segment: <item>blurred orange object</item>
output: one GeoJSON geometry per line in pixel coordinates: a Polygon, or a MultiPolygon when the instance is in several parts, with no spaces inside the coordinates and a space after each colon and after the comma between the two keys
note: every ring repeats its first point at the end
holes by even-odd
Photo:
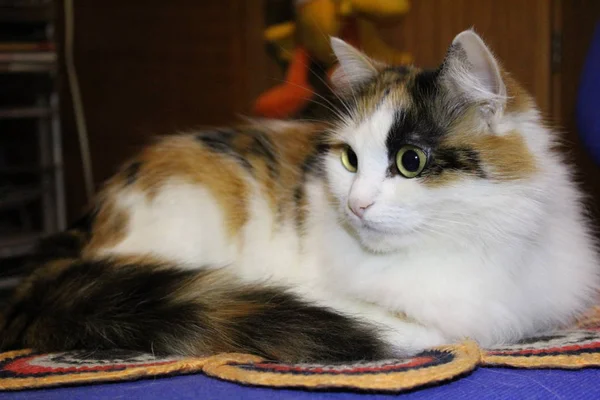
{"type": "Polygon", "coordinates": [[[254,105],[254,114],[269,118],[284,118],[297,113],[309,102],[313,95],[314,91],[308,80],[310,57],[307,50],[302,47],[299,47],[294,50],[286,76],[285,83],[278,85],[259,96],[254,105]]]}
{"type": "Polygon", "coordinates": [[[289,62],[286,74],[286,82],[271,89],[259,96],[254,105],[254,115],[271,118],[283,118],[296,116],[303,110],[314,95],[314,89],[310,82],[309,73],[314,74],[316,79],[328,84],[330,74],[336,62],[329,41],[332,36],[339,37],[360,48],[374,58],[395,65],[412,63],[412,57],[389,46],[379,37],[376,24],[381,21],[391,21],[409,11],[409,0],[295,0],[296,18],[295,23],[287,22],[268,27],[265,33],[265,39],[276,47],[277,58],[284,62],[289,62]],[[310,65],[317,65],[316,70],[310,70],[310,65]]]}

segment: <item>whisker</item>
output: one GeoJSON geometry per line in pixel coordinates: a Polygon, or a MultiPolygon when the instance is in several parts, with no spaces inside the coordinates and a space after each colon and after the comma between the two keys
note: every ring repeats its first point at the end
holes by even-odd
{"type": "MultiPolygon", "coordinates": [[[[349,114],[351,114],[351,110],[349,106],[346,102],[342,97],[338,95],[337,91],[329,85],[327,81],[317,74],[310,66],[303,62],[303,66],[305,66],[310,73],[322,82],[337,99],[347,112],[349,114]]],[[[322,73],[326,74],[328,72],[320,67],[320,63],[316,60],[309,54],[307,54],[309,59],[320,69],[322,73]]],[[[286,49],[281,46],[278,47],[285,53],[291,56],[292,54],[286,49]]],[[[320,32],[327,41],[329,41],[329,37],[320,30],[320,32]]],[[[318,93],[314,91],[311,92],[318,95],[318,93]]],[[[333,105],[330,100],[326,100],[333,105]]],[[[319,26],[318,25],[315,21],[315,26],[319,26]]]]}
{"type": "Polygon", "coordinates": [[[298,84],[290,82],[286,82],[286,83],[309,91],[319,98],[325,101],[328,106],[321,102],[316,101],[315,99],[309,98],[304,98],[305,100],[313,102],[322,106],[326,108],[333,113],[334,113],[337,118],[341,119],[345,118],[344,114],[338,109],[336,105],[324,96],[308,88],[298,84]]]}

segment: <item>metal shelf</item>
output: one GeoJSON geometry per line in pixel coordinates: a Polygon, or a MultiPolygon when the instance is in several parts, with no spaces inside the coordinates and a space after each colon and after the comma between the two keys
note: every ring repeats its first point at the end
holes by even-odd
{"type": "Polygon", "coordinates": [[[0,62],[0,73],[51,73],[56,72],[57,68],[54,63],[43,64],[43,63],[38,64],[18,62],[0,62]]]}
{"type": "Polygon", "coordinates": [[[23,174],[39,174],[48,172],[52,172],[58,168],[62,168],[58,165],[49,165],[45,166],[41,165],[16,165],[14,166],[0,166],[0,175],[23,174]]]}
{"type": "Polygon", "coordinates": [[[35,118],[42,118],[50,116],[52,112],[52,109],[48,107],[12,107],[10,108],[0,108],[0,120],[5,119],[12,119],[35,118]]]}
{"type": "Polygon", "coordinates": [[[37,187],[12,189],[0,191],[0,209],[4,209],[18,207],[31,202],[40,198],[42,193],[41,189],[37,187]]]}
{"type": "Polygon", "coordinates": [[[18,52],[55,51],[55,45],[53,42],[41,41],[0,41],[0,52],[18,52]]]}
{"type": "Polygon", "coordinates": [[[49,64],[55,64],[57,60],[57,53],[54,51],[38,51],[16,52],[4,52],[0,51],[0,62],[5,63],[11,63],[38,64],[46,65],[49,64]]]}
{"type": "MultiPolygon", "coordinates": [[[[0,43],[0,74],[9,74],[4,80],[12,80],[12,75],[17,75],[19,79],[42,78],[46,76],[54,81],[52,87],[42,88],[29,83],[21,89],[32,93],[35,100],[30,103],[21,104],[7,92],[2,98],[3,104],[0,108],[0,120],[22,120],[28,123],[3,123],[7,129],[15,129],[26,134],[31,130],[31,142],[18,143],[29,148],[33,156],[37,154],[37,159],[27,157],[31,164],[21,164],[7,155],[0,168],[3,185],[0,185],[0,207],[3,217],[0,221],[0,260],[7,258],[17,258],[31,253],[40,237],[65,229],[65,199],[59,107],[57,73],[59,61],[57,56],[54,23],[58,2],[54,0],[0,0],[0,24],[6,24],[6,41],[0,43]]],[[[10,140],[4,135],[0,135],[0,140],[10,140]]],[[[16,86],[13,90],[22,90],[16,86]]]]}
{"type": "Polygon", "coordinates": [[[26,23],[47,22],[51,22],[54,17],[54,8],[51,1],[44,4],[32,5],[9,6],[0,3],[0,22],[22,22],[26,23]]]}
{"type": "Polygon", "coordinates": [[[30,232],[32,233],[18,233],[7,235],[0,235],[0,259],[12,257],[18,257],[26,255],[32,252],[38,241],[42,236],[41,233],[30,232]]]}

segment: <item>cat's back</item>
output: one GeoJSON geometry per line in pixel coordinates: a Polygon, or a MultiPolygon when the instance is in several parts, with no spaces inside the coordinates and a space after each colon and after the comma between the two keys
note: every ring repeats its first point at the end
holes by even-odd
{"type": "MultiPolygon", "coordinates": [[[[98,197],[91,221],[89,239],[82,252],[88,258],[110,255],[149,255],[190,267],[227,265],[235,261],[247,242],[251,241],[255,251],[260,252],[260,242],[272,237],[275,230],[287,230],[287,237],[294,237],[302,222],[305,202],[304,184],[309,174],[315,173],[317,156],[320,150],[322,126],[317,124],[275,121],[271,122],[255,122],[241,127],[206,130],[186,134],[167,136],[146,147],[126,164],[107,184],[98,197]]],[[[289,240],[279,246],[290,246],[289,240]]],[[[287,253],[296,249],[286,248],[287,253]]]]}

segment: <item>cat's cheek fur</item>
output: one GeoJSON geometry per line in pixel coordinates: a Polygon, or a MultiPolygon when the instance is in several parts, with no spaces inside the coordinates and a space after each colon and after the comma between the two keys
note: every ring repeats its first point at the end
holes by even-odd
{"type": "Polygon", "coordinates": [[[342,165],[340,158],[337,153],[332,152],[326,155],[324,163],[326,174],[327,188],[330,195],[330,201],[333,207],[337,209],[341,219],[344,220],[350,211],[348,204],[349,193],[356,176],[356,174],[346,170],[342,165]]]}

